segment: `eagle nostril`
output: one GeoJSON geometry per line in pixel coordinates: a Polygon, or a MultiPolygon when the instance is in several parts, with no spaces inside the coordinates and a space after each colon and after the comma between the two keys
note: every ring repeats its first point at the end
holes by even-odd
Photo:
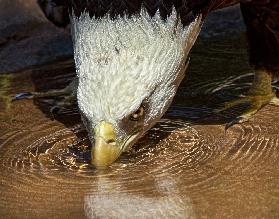
{"type": "Polygon", "coordinates": [[[116,141],[113,139],[109,139],[105,141],[107,142],[105,143],[110,144],[116,144],[116,141]]]}

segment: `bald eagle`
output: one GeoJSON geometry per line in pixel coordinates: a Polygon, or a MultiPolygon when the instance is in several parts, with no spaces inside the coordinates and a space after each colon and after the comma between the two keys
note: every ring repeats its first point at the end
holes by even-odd
{"type": "MultiPolygon", "coordinates": [[[[233,0],[67,0],[37,0],[48,18],[57,25],[66,26],[70,21],[71,27],[77,76],[77,80],[72,87],[75,91],[81,116],[93,145],[92,154],[92,163],[99,168],[107,167],[117,159],[121,153],[129,148],[161,118],[170,105],[180,83],[184,76],[188,61],[188,55],[198,35],[204,20],[209,12],[217,8],[228,6],[240,2],[233,0]]],[[[279,75],[279,9],[277,0],[263,1],[259,0],[255,1],[243,0],[241,5],[247,27],[250,50],[251,63],[255,68],[255,79],[249,93],[242,99],[228,104],[227,108],[243,101],[251,102],[251,107],[242,115],[234,121],[241,122],[246,121],[263,106],[268,103],[278,104],[278,100],[270,87],[272,76],[279,75]]]]}

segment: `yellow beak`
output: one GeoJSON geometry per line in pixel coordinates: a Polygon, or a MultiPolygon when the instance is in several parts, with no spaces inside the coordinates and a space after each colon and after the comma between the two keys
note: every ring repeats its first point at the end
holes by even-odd
{"type": "Polygon", "coordinates": [[[94,130],[95,134],[95,145],[94,145],[91,153],[92,163],[95,167],[99,169],[103,169],[106,168],[116,160],[120,155],[122,151],[121,143],[117,141],[116,131],[114,127],[111,123],[103,121],[96,126],[94,130]]]}

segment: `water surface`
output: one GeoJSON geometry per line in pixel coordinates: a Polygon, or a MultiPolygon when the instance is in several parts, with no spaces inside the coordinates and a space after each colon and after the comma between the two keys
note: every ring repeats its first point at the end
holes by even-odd
{"type": "MultiPolygon", "coordinates": [[[[48,113],[54,99],[26,100],[10,103],[10,97],[19,92],[36,90],[41,91],[64,87],[74,76],[74,67],[71,59],[31,68],[11,74],[0,75],[0,211],[0,218],[157,218],[279,218],[279,107],[265,106],[250,122],[234,126],[225,131],[225,124],[240,113],[240,108],[219,114],[213,112],[222,102],[234,98],[248,89],[252,79],[252,71],[247,63],[247,56],[243,36],[227,38],[200,39],[192,52],[191,65],[186,78],[182,84],[170,109],[161,121],[141,139],[135,147],[123,155],[108,170],[98,171],[90,165],[90,144],[83,126],[76,105],[58,115],[48,113]]],[[[274,89],[278,91],[278,84],[274,83],[274,89]]]]}

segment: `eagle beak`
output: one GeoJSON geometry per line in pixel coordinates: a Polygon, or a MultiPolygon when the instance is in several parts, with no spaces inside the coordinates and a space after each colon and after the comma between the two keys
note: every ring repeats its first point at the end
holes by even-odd
{"type": "Polygon", "coordinates": [[[102,121],[96,126],[94,130],[95,134],[95,144],[93,148],[91,153],[92,163],[95,167],[99,169],[103,169],[106,168],[116,160],[120,155],[122,151],[122,145],[121,143],[117,141],[116,131],[114,127],[111,123],[104,121],[102,121]]]}

